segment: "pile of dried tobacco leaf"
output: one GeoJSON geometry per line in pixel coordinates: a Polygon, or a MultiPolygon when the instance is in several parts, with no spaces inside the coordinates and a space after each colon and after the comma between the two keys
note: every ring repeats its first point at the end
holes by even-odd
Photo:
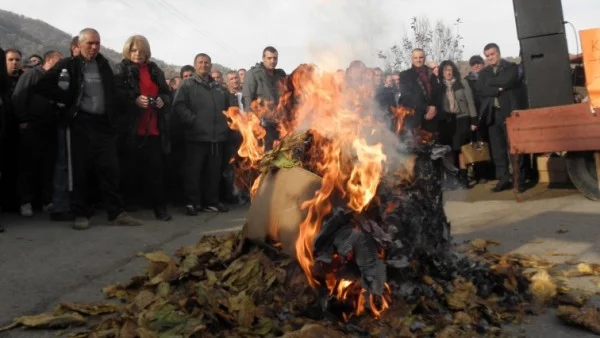
{"type": "Polygon", "coordinates": [[[392,306],[379,320],[366,316],[352,318],[347,322],[338,321],[334,313],[324,311],[323,302],[327,297],[310,288],[296,262],[270,250],[265,251],[243,240],[240,233],[222,237],[206,236],[195,245],[179,249],[173,258],[162,252],[142,254],[150,261],[146,273],[131,279],[128,284],[107,286],[102,290],[109,298],[118,300],[122,303],[80,304],[61,304],[51,313],[17,318],[9,328],[21,325],[30,328],[73,328],[69,337],[142,337],[319,337],[411,337],[424,336],[451,337],[474,337],[483,334],[500,333],[500,324],[521,322],[527,313],[537,313],[544,304],[555,302],[570,305],[559,308],[561,317],[598,332],[598,311],[593,309],[579,309],[587,299],[573,295],[565,288],[556,285],[545,271],[552,264],[539,260],[517,255],[500,255],[488,253],[484,247],[494,242],[476,240],[460,253],[456,252],[441,260],[411,262],[414,274],[395,282],[392,306]],[[537,271],[532,278],[526,279],[525,274],[534,267],[537,271]]]}

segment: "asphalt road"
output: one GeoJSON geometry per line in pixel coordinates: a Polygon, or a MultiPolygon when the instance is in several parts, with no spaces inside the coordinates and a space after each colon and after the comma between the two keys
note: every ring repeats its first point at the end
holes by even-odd
{"type": "MultiPolygon", "coordinates": [[[[203,234],[236,230],[244,223],[246,209],[239,208],[225,214],[202,214],[197,217],[183,216],[179,210],[174,210],[175,220],[169,223],[155,222],[150,211],[134,214],[148,222],[145,226],[133,228],[107,226],[104,214],[93,217],[92,228],[86,231],[73,231],[67,223],[50,223],[44,214],[27,221],[15,215],[3,215],[2,222],[8,230],[0,238],[0,326],[17,316],[48,311],[62,301],[102,301],[101,288],[109,284],[127,282],[132,276],[140,274],[146,265],[145,259],[135,256],[139,252],[162,250],[171,254],[180,246],[194,244],[203,234]]],[[[452,192],[446,196],[446,210],[451,221],[453,234],[457,242],[475,238],[491,238],[503,243],[497,250],[522,252],[541,255],[555,261],[575,259],[591,262],[600,262],[600,203],[589,202],[574,191],[556,193],[543,187],[520,204],[513,201],[510,194],[489,195],[486,187],[478,187],[468,192],[452,192]],[[550,256],[557,250],[571,256],[550,256]],[[472,196],[481,195],[477,202],[472,196]]],[[[516,336],[539,337],[596,337],[590,333],[562,325],[554,315],[552,309],[546,314],[532,318],[529,324],[506,328],[516,336]]],[[[0,337],[55,337],[55,331],[26,331],[18,329],[0,334],[0,337]]],[[[587,278],[573,279],[573,286],[595,290],[596,286],[587,278]]]]}

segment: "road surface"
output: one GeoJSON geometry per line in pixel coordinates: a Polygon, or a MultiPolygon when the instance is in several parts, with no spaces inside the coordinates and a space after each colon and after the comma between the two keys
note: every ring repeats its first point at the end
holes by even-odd
{"type": "MultiPolygon", "coordinates": [[[[136,253],[162,250],[171,254],[179,247],[192,244],[204,234],[236,230],[244,223],[246,209],[241,207],[224,214],[202,214],[197,217],[189,217],[174,209],[175,220],[169,223],[155,222],[150,211],[134,214],[148,222],[144,227],[107,227],[105,215],[101,214],[92,218],[92,229],[85,231],[73,231],[68,223],[50,223],[46,215],[38,214],[32,219],[23,219],[16,215],[4,215],[2,221],[8,231],[0,236],[0,325],[8,323],[12,317],[48,311],[62,301],[99,301],[104,299],[99,289],[109,284],[127,282],[132,276],[141,274],[146,264],[145,259],[136,257],[136,253]]],[[[557,261],[575,259],[591,262],[600,262],[600,203],[588,201],[572,189],[549,190],[544,186],[539,186],[525,194],[526,202],[516,203],[511,192],[490,195],[487,187],[479,186],[467,192],[452,192],[446,195],[446,211],[451,221],[453,234],[456,242],[477,238],[495,239],[503,244],[498,250],[547,255],[557,251],[573,256],[550,256],[545,258],[557,261]]],[[[517,336],[538,337],[596,337],[590,333],[562,325],[551,310],[544,315],[532,317],[529,324],[506,328],[517,336]]],[[[55,337],[55,331],[25,331],[18,329],[0,334],[0,337],[55,337]]],[[[589,289],[598,288],[587,278],[573,279],[573,285],[589,289]]]]}

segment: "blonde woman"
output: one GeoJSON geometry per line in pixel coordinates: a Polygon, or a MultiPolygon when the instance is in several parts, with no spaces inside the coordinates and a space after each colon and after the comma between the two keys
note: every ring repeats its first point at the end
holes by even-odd
{"type": "Polygon", "coordinates": [[[140,35],[134,35],[127,40],[123,48],[123,60],[117,67],[117,86],[124,101],[123,117],[120,124],[122,155],[121,165],[122,185],[127,204],[131,207],[134,201],[140,202],[141,196],[149,196],[156,218],[163,221],[168,221],[172,218],[167,210],[164,185],[164,156],[170,152],[169,119],[171,103],[170,94],[163,71],[154,62],[150,61],[151,51],[148,40],[140,35]]]}

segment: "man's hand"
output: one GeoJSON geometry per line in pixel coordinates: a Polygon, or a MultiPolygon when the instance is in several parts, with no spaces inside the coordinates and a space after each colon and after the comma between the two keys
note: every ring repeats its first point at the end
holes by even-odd
{"type": "Polygon", "coordinates": [[[425,119],[427,120],[431,120],[435,117],[437,113],[436,108],[435,106],[429,106],[425,115],[425,119]]]}
{"type": "Polygon", "coordinates": [[[148,97],[144,96],[145,95],[140,95],[135,101],[136,105],[141,108],[147,108],[149,103],[148,97]]]}
{"type": "Polygon", "coordinates": [[[156,100],[156,106],[160,109],[164,106],[164,102],[163,101],[159,96],[156,100]]]}

